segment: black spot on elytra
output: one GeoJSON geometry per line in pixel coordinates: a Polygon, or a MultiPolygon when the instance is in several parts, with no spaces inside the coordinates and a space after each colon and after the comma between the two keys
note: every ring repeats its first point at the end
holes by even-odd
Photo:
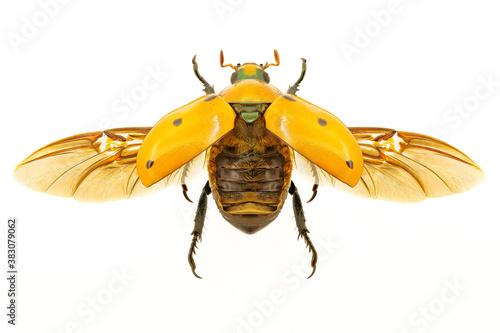
{"type": "Polygon", "coordinates": [[[350,169],[353,169],[353,164],[352,160],[348,160],[347,162],[346,160],[346,163],[350,169]]]}
{"type": "Polygon", "coordinates": [[[182,123],[182,118],[177,118],[179,119],[176,119],[173,121],[173,125],[177,127],[178,126],[182,123]]]}
{"type": "Polygon", "coordinates": [[[318,118],[318,122],[322,127],[323,125],[323,127],[327,125],[327,121],[326,120],[322,118],[318,118]]]}
{"type": "Polygon", "coordinates": [[[210,101],[214,99],[219,95],[216,94],[212,94],[210,95],[204,100],[205,102],[210,101]]]}
{"type": "Polygon", "coordinates": [[[290,95],[286,94],[282,96],[284,97],[284,98],[288,100],[293,102],[296,101],[295,98],[294,98],[290,95]]]}
{"type": "Polygon", "coordinates": [[[146,165],[147,169],[150,169],[154,163],[154,161],[152,160],[148,160],[147,164],[146,165]]]}

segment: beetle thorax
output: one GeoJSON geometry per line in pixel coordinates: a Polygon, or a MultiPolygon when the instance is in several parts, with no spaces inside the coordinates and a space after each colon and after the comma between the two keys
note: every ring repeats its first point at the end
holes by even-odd
{"type": "Polygon", "coordinates": [[[259,115],[263,115],[268,106],[268,105],[263,103],[259,104],[248,104],[236,103],[232,105],[232,106],[236,113],[240,116],[248,123],[252,123],[257,119],[259,115]]]}

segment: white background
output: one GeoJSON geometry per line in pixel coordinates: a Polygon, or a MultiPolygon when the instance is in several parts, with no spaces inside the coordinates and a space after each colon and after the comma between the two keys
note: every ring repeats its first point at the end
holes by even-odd
{"type": "MultiPolygon", "coordinates": [[[[7,283],[0,279],[1,331],[16,332],[409,332],[500,332],[500,321],[498,177],[497,127],[500,120],[500,56],[498,6],[491,0],[459,1],[401,0],[382,28],[372,15],[393,7],[390,1],[260,1],[256,0],[186,1],[68,1],[44,23],[40,1],[4,1],[0,6],[1,37],[0,88],[3,151],[1,167],[1,270],[6,271],[5,237],[7,216],[19,217],[19,269],[18,326],[6,325],[7,283]],[[298,94],[337,115],[347,126],[380,126],[440,136],[470,156],[486,173],[486,182],[469,192],[415,204],[402,204],[357,198],[322,186],[316,199],[305,206],[309,229],[321,256],[315,276],[307,281],[309,255],[297,239],[290,199],[277,220],[256,235],[243,234],[224,221],[210,198],[205,233],[196,258],[202,281],[192,277],[187,261],[195,206],[185,201],[179,188],[170,188],[144,198],[110,203],[88,204],[31,191],[14,181],[11,174],[17,164],[41,146],[71,135],[100,129],[106,121],[111,126],[151,126],[166,113],[204,94],[192,71],[191,58],[197,53],[201,73],[218,91],[229,84],[230,69],[218,67],[219,50],[224,49],[227,62],[272,62],[273,48],[279,49],[282,65],[268,69],[273,84],[283,91],[299,77],[302,56],[308,60],[308,71],[298,94]],[[150,68],[169,73],[135,108],[116,113],[115,102],[141,85],[150,68]],[[482,77],[496,82],[489,95],[464,114],[448,111],[456,104],[473,101],[482,77]],[[27,20],[43,26],[25,37],[27,20]],[[122,285],[113,277],[123,271],[131,278],[122,285]],[[349,44],[358,50],[348,58],[341,49],[349,44]],[[368,41],[358,33],[370,28],[368,41]],[[333,243],[329,252],[320,244],[333,243]],[[97,298],[96,311],[88,303],[97,298]],[[459,284],[459,289],[450,289],[449,284],[459,284]],[[11,41],[23,37],[20,45],[11,41]]],[[[190,185],[190,196],[197,200],[205,178],[190,185]]],[[[304,200],[310,195],[311,184],[296,180],[304,200]]]]}

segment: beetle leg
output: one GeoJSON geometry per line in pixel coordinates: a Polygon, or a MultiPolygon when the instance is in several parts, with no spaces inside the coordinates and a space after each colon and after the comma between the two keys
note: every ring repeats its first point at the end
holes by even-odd
{"type": "Polygon", "coordinates": [[[192,272],[197,278],[202,278],[195,272],[196,266],[193,256],[196,254],[197,242],[199,241],[201,242],[203,228],[207,209],[207,197],[211,192],[209,182],[207,182],[203,190],[199,200],[197,209],[194,221],[195,225],[192,234],[193,236],[188,256],[188,261],[190,265],[192,272]]]}
{"type": "Polygon", "coordinates": [[[307,66],[306,65],[306,59],[302,58],[301,57],[302,63],[302,70],[299,78],[293,85],[288,88],[287,93],[287,94],[296,95],[296,93],[299,89],[298,88],[299,84],[301,83],[304,78],[306,71],[307,66]]]}
{"type": "Polygon", "coordinates": [[[312,187],[313,194],[312,196],[307,203],[311,202],[316,196],[317,194],[319,185],[318,184],[314,184],[313,189],[312,187]]]}
{"type": "Polygon", "coordinates": [[[313,245],[311,240],[308,235],[309,231],[307,228],[305,223],[306,221],[300,197],[296,188],[292,180],[289,190],[289,194],[293,195],[293,207],[296,223],[298,230],[299,234],[298,238],[302,237],[306,243],[306,247],[309,248],[309,252],[312,252],[312,256],[311,265],[313,269],[312,273],[310,274],[309,279],[315,273],[317,260],[318,258],[317,252],[313,245]]]}
{"type": "Polygon", "coordinates": [[[186,200],[192,203],[194,202],[189,198],[189,197],[187,193],[188,189],[186,184],[182,184],[181,187],[182,185],[183,194],[186,200]]]}
{"type": "Polygon", "coordinates": [[[196,77],[203,83],[204,87],[203,91],[205,91],[207,95],[215,93],[215,91],[213,85],[210,85],[200,74],[198,70],[198,65],[196,61],[196,55],[195,55],[192,60],[194,73],[195,73],[196,77]]]}

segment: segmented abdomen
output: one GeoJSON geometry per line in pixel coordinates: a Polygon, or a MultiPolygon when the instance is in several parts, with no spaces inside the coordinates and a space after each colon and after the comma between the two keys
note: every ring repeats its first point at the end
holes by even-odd
{"type": "Polygon", "coordinates": [[[238,147],[224,145],[224,140],[217,145],[212,147],[209,160],[209,172],[215,200],[224,218],[240,230],[247,233],[253,233],[260,230],[274,220],[278,214],[286,197],[291,175],[291,161],[289,148],[280,142],[272,140],[273,144],[257,149],[242,149],[238,147]]]}

